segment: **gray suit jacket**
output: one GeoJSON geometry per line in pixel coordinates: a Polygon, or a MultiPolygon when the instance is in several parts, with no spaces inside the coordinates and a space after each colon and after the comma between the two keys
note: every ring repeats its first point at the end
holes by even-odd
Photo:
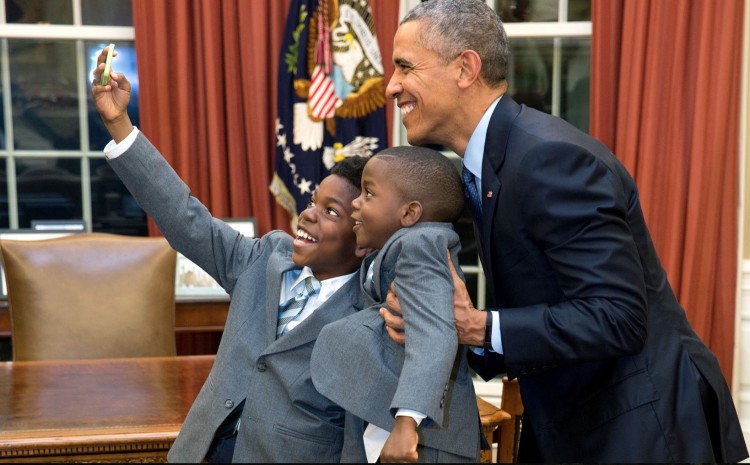
{"type": "Polygon", "coordinates": [[[418,223],[414,227],[398,230],[375,256],[372,287],[365,281],[367,268],[371,260],[367,260],[360,272],[362,288],[368,299],[368,309],[324,327],[314,348],[311,362],[313,381],[319,391],[361,419],[390,431],[394,422],[394,415],[400,407],[428,414],[420,427],[420,444],[478,460],[480,443],[479,421],[475,393],[465,354],[466,348],[458,346],[453,314],[453,287],[451,275],[446,263],[446,250],[450,250],[458,270],[459,237],[447,223],[418,223]],[[389,285],[394,280],[403,312],[407,340],[405,347],[392,342],[377,311],[385,301],[389,285]]]}
{"type": "Polygon", "coordinates": [[[247,462],[334,462],[339,460],[343,439],[344,411],[315,390],[310,375],[310,354],[320,330],[324,325],[362,309],[363,301],[356,276],[340,289],[309,317],[282,338],[276,340],[275,332],[283,272],[295,267],[292,258],[292,238],[283,231],[273,231],[258,239],[246,238],[225,223],[212,217],[208,210],[191,195],[188,188],[145,137],[141,134],[126,153],[109,162],[141,206],[154,220],[171,245],[214,277],[231,296],[229,313],[215,363],[167,457],[172,462],[199,462],[203,460],[217,428],[236,405],[246,398],[233,460],[247,462]]]}

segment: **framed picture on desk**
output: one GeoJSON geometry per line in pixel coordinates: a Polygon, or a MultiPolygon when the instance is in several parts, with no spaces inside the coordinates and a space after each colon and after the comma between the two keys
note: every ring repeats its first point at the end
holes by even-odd
{"type": "MultiPolygon", "coordinates": [[[[227,299],[228,295],[220,285],[206,272],[197,265],[178,252],[177,257],[177,264],[175,290],[176,298],[182,300],[199,299],[203,300],[210,299],[216,299],[220,300],[227,299]]],[[[256,218],[232,218],[222,220],[245,236],[251,238],[256,236],[256,218]]]]}

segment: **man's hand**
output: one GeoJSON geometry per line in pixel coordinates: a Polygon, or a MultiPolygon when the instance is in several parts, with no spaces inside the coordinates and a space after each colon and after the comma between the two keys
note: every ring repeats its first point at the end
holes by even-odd
{"type": "Polygon", "coordinates": [[[397,416],[392,431],[385,443],[379,457],[379,462],[384,463],[415,463],[418,459],[417,444],[418,446],[418,437],[416,421],[412,418],[407,416],[397,416]]]}
{"type": "MultiPolygon", "coordinates": [[[[127,108],[131,94],[131,85],[123,74],[111,71],[108,84],[103,87],[100,83],[101,76],[104,70],[107,53],[106,46],[97,57],[97,65],[93,73],[92,94],[96,109],[109,132],[118,143],[132,131],[132,124],[127,113],[127,108]]],[[[113,55],[115,57],[119,54],[115,51],[113,55]]]]}
{"type": "MultiPolygon", "coordinates": [[[[484,342],[484,332],[486,317],[485,313],[474,308],[464,282],[459,276],[448,251],[447,258],[453,279],[454,289],[454,312],[455,324],[458,334],[459,344],[482,346],[484,342]]],[[[385,322],[387,331],[394,342],[401,344],[405,344],[404,324],[400,305],[395,290],[395,284],[391,283],[386,299],[387,308],[380,308],[380,314],[385,322]]]]}
{"type": "Polygon", "coordinates": [[[397,296],[395,288],[395,282],[391,282],[388,293],[386,297],[386,304],[387,308],[381,308],[379,312],[381,317],[384,319],[387,331],[392,340],[397,343],[402,345],[405,344],[404,322],[402,316],[401,317],[402,311],[397,296]],[[397,314],[392,313],[389,309],[396,313],[397,314]]]}
{"type": "Polygon", "coordinates": [[[458,274],[448,252],[448,263],[453,278],[454,290],[454,318],[460,344],[476,346],[482,346],[484,342],[484,333],[486,318],[486,314],[475,309],[468,293],[465,283],[458,274]]]}

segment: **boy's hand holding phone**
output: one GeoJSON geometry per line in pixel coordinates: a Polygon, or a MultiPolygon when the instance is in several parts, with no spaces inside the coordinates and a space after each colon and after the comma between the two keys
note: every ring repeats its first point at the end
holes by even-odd
{"type": "Polygon", "coordinates": [[[129,103],[131,87],[129,82],[123,74],[112,72],[112,59],[117,55],[114,51],[114,44],[110,44],[100,52],[97,58],[97,65],[94,70],[94,79],[92,83],[92,95],[96,109],[110,134],[118,144],[132,131],[133,127],[127,112],[127,107],[129,103]]]}

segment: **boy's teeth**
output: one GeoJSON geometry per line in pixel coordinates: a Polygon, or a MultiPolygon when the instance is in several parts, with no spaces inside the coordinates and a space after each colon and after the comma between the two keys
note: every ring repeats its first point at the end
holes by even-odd
{"type": "Polygon", "coordinates": [[[297,237],[305,240],[313,242],[318,242],[303,230],[297,230],[297,237]]]}

